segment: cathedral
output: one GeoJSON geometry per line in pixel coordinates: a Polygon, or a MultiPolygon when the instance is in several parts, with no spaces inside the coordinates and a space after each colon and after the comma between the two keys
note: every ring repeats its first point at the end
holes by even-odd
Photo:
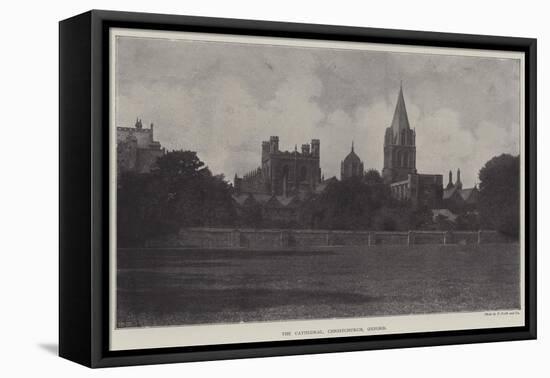
{"type": "MultiPolygon", "coordinates": [[[[245,202],[250,194],[257,202],[266,203],[274,198],[280,203],[294,203],[292,199],[298,196],[301,201],[326,187],[326,183],[322,178],[320,166],[320,141],[314,138],[310,144],[303,144],[299,152],[296,146],[294,151],[279,151],[279,137],[273,135],[269,140],[262,142],[261,163],[259,167],[241,177],[235,176],[234,180],[235,196],[237,203],[245,202]]],[[[442,205],[443,191],[443,177],[439,174],[421,174],[416,171],[416,133],[410,126],[402,86],[400,86],[395,109],[390,126],[386,128],[384,140],[384,158],[382,177],[385,184],[389,186],[392,196],[399,200],[408,202],[415,208],[421,207],[438,208],[442,205]]],[[[351,151],[340,164],[340,179],[344,180],[353,177],[364,177],[364,163],[356,153],[353,141],[351,151]]]]}
{"type": "Polygon", "coordinates": [[[382,175],[384,182],[389,185],[393,197],[400,200],[409,202],[413,208],[425,207],[433,209],[441,207],[443,192],[443,176],[439,174],[421,174],[416,171],[416,132],[410,126],[404,98],[402,85],[401,85],[391,125],[385,130],[384,147],[384,161],[382,175]]]}
{"type": "Polygon", "coordinates": [[[401,85],[392,122],[390,127],[386,128],[384,142],[384,164],[382,174],[385,183],[389,184],[407,179],[409,174],[416,174],[416,148],[415,143],[416,135],[415,130],[410,128],[402,87],[401,85]]]}
{"type": "MultiPolygon", "coordinates": [[[[235,176],[233,197],[238,208],[255,204],[261,206],[265,215],[270,218],[277,218],[281,220],[295,220],[300,216],[302,206],[306,206],[308,200],[323,192],[336,178],[324,180],[320,166],[320,140],[312,139],[311,144],[303,144],[300,152],[296,146],[293,151],[279,151],[279,138],[273,135],[269,140],[262,142],[260,166],[242,177],[235,176]]],[[[399,90],[391,124],[386,128],[383,143],[383,157],[382,180],[389,187],[392,198],[408,203],[412,208],[440,209],[444,207],[456,210],[475,208],[479,192],[476,187],[463,190],[460,178],[460,169],[457,173],[457,181],[453,184],[451,172],[448,186],[443,189],[443,175],[419,173],[416,166],[416,131],[411,126],[407,112],[402,84],[399,90]]],[[[354,177],[365,178],[365,168],[363,162],[355,151],[354,143],[352,141],[351,150],[340,164],[340,179],[344,180],[354,177]]]]}
{"type": "Polygon", "coordinates": [[[263,219],[268,221],[273,226],[286,226],[303,222],[304,210],[308,200],[319,194],[331,183],[333,179],[323,180],[320,167],[320,140],[312,139],[310,144],[302,144],[300,152],[296,145],[293,151],[280,151],[278,136],[271,136],[269,140],[262,143],[260,166],[242,177],[235,175],[233,200],[238,214],[242,215],[256,208],[260,208],[263,219]]]}
{"type": "Polygon", "coordinates": [[[241,192],[288,196],[313,192],[321,181],[320,156],[320,140],[312,139],[311,144],[302,144],[300,153],[296,146],[294,151],[280,151],[278,136],[271,136],[269,140],[262,142],[261,158],[260,167],[246,174],[241,178],[235,175],[234,184],[236,192],[241,192]]]}
{"type": "MultiPolygon", "coordinates": [[[[338,181],[335,177],[325,180],[320,167],[321,148],[319,139],[312,139],[310,143],[302,144],[299,151],[297,144],[292,151],[279,149],[279,136],[272,136],[267,140],[262,142],[258,167],[240,177],[235,173],[232,196],[238,214],[252,214],[259,209],[263,218],[275,226],[280,225],[307,224],[308,207],[333,183],[338,181]]],[[[408,118],[403,89],[401,84],[391,124],[385,129],[383,144],[383,165],[380,177],[389,190],[392,197],[416,209],[422,208],[433,209],[449,209],[457,213],[475,210],[479,195],[477,187],[463,189],[459,169],[455,183],[450,171],[448,185],[443,189],[443,175],[419,173],[416,166],[416,133],[408,118]]],[[[154,141],[154,125],[144,129],[141,119],[137,119],[134,127],[116,127],[118,173],[127,172],[148,173],[155,169],[157,159],[167,153],[158,141],[154,141]]],[[[355,178],[366,180],[365,165],[356,152],[353,140],[350,151],[340,163],[340,180],[355,178]]]]}
{"type": "MultiPolygon", "coordinates": [[[[425,207],[432,208],[437,208],[442,205],[443,189],[443,177],[439,174],[421,174],[417,172],[416,163],[416,130],[411,129],[406,107],[402,85],[400,87],[391,124],[385,129],[384,144],[384,149],[382,176],[384,183],[389,186],[393,197],[401,201],[409,202],[413,208],[425,207]]],[[[351,177],[364,175],[364,167],[363,163],[354,151],[353,143],[351,151],[341,164],[341,179],[343,180],[351,177]]]]}

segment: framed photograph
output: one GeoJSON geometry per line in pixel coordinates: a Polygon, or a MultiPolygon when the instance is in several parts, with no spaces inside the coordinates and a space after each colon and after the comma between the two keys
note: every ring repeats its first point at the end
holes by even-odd
{"type": "Polygon", "coordinates": [[[60,22],[60,356],[91,367],[175,362],[528,339],[536,338],[536,39],[100,11],[92,11],[60,22]]]}

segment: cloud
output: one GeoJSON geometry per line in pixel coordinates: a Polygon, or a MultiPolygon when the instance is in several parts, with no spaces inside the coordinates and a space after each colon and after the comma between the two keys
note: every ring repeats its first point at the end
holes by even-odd
{"type": "Polygon", "coordinates": [[[482,121],[472,129],[463,127],[459,113],[450,109],[441,109],[427,116],[417,118],[417,167],[420,172],[445,174],[451,169],[456,175],[456,170],[460,167],[462,181],[465,186],[473,186],[478,180],[478,173],[481,167],[492,157],[501,153],[510,153],[515,154],[519,153],[518,138],[510,133],[508,128],[502,128],[491,122],[482,121]]]}
{"type": "Polygon", "coordinates": [[[385,129],[391,122],[400,81],[403,80],[406,103],[411,125],[417,132],[417,167],[420,172],[445,174],[450,169],[461,168],[464,185],[473,184],[482,165],[491,157],[504,152],[517,153],[519,146],[519,64],[513,60],[364,51],[168,40],[123,37],[117,43],[116,123],[120,126],[131,126],[137,116],[146,123],[155,122],[155,137],[168,149],[194,149],[215,173],[223,173],[230,179],[236,173],[240,175],[260,165],[261,142],[271,135],[279,135],[281,149],[292,149],[315,138],[321,139],[321,166],[325,177],[339,176],[340,163],[349,152],[352,140],[366,167],[381,170],[383,162],[383,138],[385,129]]]}

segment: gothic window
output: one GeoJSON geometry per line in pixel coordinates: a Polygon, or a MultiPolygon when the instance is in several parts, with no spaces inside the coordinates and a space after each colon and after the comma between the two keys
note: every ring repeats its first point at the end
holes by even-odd
{"type": "Polygon", "coordinates": [[[403,155],[403,162],[402,166],[405,167],[409,167],[409,155],[406,151],[403,155]]]}
{"type": "Polygon", "coordinates": [[[282,174],[282,178],[286,178],[288,181],[289,175],[289,166],[287,165],[286,164],[283,168],[282,174]]]}
{"type": "Polygon", "coordinates": [[[402,155],[401,151],[398,151],[397,153],[396,166],[401,167],[402,167],[402,155]]]}
{"type": "Polygon", "coordinates": [[[301,166],[300,173],[300,181],[306,181],[307,179],[307,168],[303,166],[302,168],[301,166]]]}

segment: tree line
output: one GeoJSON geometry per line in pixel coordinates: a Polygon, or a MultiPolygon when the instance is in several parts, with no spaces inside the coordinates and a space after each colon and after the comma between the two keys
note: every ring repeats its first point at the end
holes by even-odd
{"type": "MultiPolygon", "coordinates": [[[[370,169],[362,178],[354,177],[341,181],[333,180],[321,194],[309,198],[302,204],[297,222],[277,224],[281,227],[335,229],[407,230],[412,229],[493,229],[517,237],[519,230],[519,157],[504,154],[490,159],[479,172],[480,186],[480,197],[477,211],[460,214],[456,222],[433,222],[432,210],[427,208],[413,209],[406,203],[395,200],[390,194],[389,186],[385,185],[378,171],[370,169]]],[[[233,188],[223,175],[214,175],[194,151],[172,151],[159,158],[156,169],[150,173],[140,174],[129,172],[121,173],[117,181],[117,237],[120,245],[139,245],[147,240],[161,238],[176,234],[181,227],[266,227],[273,226],[269,219],[263,219],[261,205],[251,206],[244,211],[238,211],[232,198],[233,188]]]]}

